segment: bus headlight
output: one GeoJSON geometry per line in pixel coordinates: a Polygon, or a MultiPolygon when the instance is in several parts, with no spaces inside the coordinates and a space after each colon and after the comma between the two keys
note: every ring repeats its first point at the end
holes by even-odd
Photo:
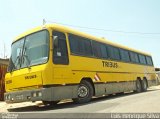
{"type": "Polygon", "coordinates": [[[6,94],[5,99],[8,100],[8,95],[7,96],[6,94]]]}
{"type": "Polygon", "coordinates": [[[35,91],[33,94],[33,97],[36,97],[37,95],[35,91]]]}
{"type": "Polygon", "coordinates": [[[41,97],[42,96],[42,92],[38,92],[38,97],[41,97]]]}
{"type": "Polygon", "coordinates": [[[36,91],[38,92],[33,92],[32,95],[32,97],[41,97],[42,96],[42,92],[36,91]]]}
{"type": "Polygon", "coordinates": [[[8,100],[12,99],[11,98],[10,94],[9,96],[8,94],[8,100]]]}

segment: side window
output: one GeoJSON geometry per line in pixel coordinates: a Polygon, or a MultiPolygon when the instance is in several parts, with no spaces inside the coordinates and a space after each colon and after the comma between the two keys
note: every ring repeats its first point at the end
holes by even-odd
{"type": "Polygon", "coordinates": [[[130,57],[132,62],[136,63],[140,63],[139,62],[138,54],[133,52],[130,52],[130,57]]]}
{"type": "Polygon", "coordinates": [[[142,64],[146,64],[146,60],[144,55],[139,55],[140,63],[142,64]]]}
{"type": "Polygon", "coordinates": [[[93,40],[92,44],[94,56],[100,58],[102,57],[101,47],[99,43],[94,41],[93,40]]]}
{"type": "Polygon", "coordinates": [[[153,65],[152,58],[148,56],[146,56],[146,60],[148,65],[153,65]]]}
{"type": "Polygon", "coordinates": [[[108,46],[109,53],[109,57],[112,59],[116,60],[120,60],[120,56],[119,49],[115,47],[111,46],[108,46]]]}
{"type": "Polygon", "coordinates": [[[89,39],[74,35],[70,34],[69,37],[69,41],[70,45],[71,53],[79,55],[88,56],[92,56],[93,53],[92,52],[91,41],[89,39]]]}
{"type": "Polygon", "coordinates": [[[69,41],[71,53],[78,54],[80,52],[79,49],[79,45],[78,38],[74,35],[69,34],[69,41]]]}
{"type": "Polygon", "coordinates": [[[53,60],[54,64],[62,64],[67,65],[69,62],[67,49],[66,38],[65,34],[61,32],[55,31],[53,31],[53,60]]]}
{"type": "Polygon", "coordinates": [[[95,57],[102,58],[108,58],[107,48],[104,44],[96,42],[97,41],[92,41],[92,45],[94,54],[95,57]]]}
{"type": "Polygon", "coordinates": [[[92,52],[91,41],[87,39],[85,39],[83,38],[82,42],[84,46],[84,51],[83,51],[86,56],[92,56],[92,52]]]}
{"type": "Polygon", "coordinates": [[[121,49],[120,50],[121,60],[124,61],[129,62],[130,61],[129,52],[125,50],[121,49]]]}
{"type": "Polygon", "coordinates": [[[108,58],[107,46],[103,44],[101,44],[101,46],[102,58],[108,58]]]}

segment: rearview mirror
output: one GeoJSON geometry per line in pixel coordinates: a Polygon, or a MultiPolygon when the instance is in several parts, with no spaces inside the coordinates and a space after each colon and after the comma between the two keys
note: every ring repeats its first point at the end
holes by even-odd
{"type": "Polygon", "coordinates": [[[58,36],[53,36],[53,43],[55,48],[58,47],[58,36]]]}

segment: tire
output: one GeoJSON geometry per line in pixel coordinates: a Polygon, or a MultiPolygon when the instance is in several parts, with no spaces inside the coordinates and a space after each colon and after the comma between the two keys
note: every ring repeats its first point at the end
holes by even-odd
{"type": "Polygon", "coordinates": [[[143,80],[142,81],[142,91],[145,92],[146,92],[148,87],[147,84],[147,80],[145,79],[143,80]]]}
{"type": "Polygon", "coordinates": [[[139,93],[142,92],[142,86],[140,80],[136,80],[136,88],[135,92],[139,93]]]}
{"type": "Polygon", "coordinates": [[[54,106],[60,101],[42,101],[45,106],[54,106]]]}
{"type": "Polygon", "coordinates": [[[81,83],[79,85],[77,92],[78,98],[72,100],[76,103],[79,104],[86,103],[90,101],[94,93],[93,87],[90,82],[89,82],[85,80],[81,81],[81,83]]]}

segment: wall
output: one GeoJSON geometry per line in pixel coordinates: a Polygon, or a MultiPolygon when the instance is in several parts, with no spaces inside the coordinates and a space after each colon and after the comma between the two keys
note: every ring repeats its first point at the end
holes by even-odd
{"type": "Polygon", "coordinates": [[[3,84],[5,84],[4,80],[5,78],[5,74],[6,74],[9,61],[8,59],[0,59],[0,101],[3,101],[4,99],[5,85],[3,84]]]}

